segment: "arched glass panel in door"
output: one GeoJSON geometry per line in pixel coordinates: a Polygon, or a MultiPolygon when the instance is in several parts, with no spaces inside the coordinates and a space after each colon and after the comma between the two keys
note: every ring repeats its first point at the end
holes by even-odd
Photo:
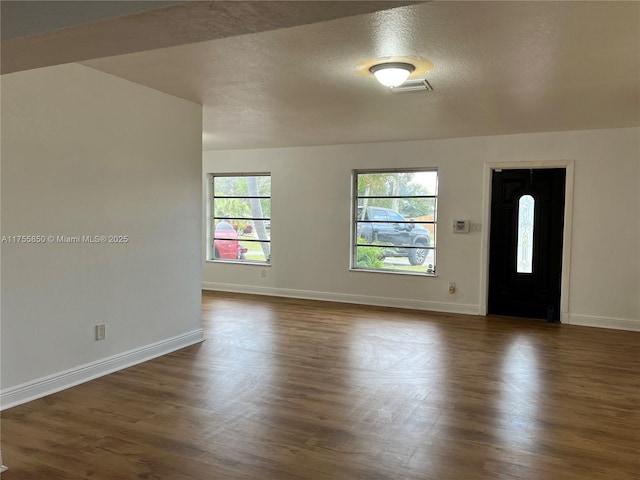
{"type": "Polygon", "coordinates": [[[534,221],[535,199],[530,195],[522,195],[518,202],[518,218],[517,263],[517,273],[532,273],[533,268],[533,247],[534,221]]]}

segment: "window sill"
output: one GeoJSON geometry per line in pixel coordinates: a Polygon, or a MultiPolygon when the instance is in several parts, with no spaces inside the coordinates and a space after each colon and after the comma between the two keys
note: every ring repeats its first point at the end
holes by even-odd
{"type": "Polygon", "coordinates": [[[349,268],[349,272],[362,272],[366,273],[387,274],[397,275],[410,276],[424,277],[435,278],[439,276],[436,272],[432,274],[424,272],[397,271],[387,270],[367,269],[359,268],[349,268]]]}
{"type": "Polygon", "coordinates": [[[266,263],[250,261],[225,260],[218,259],[206,259],[204,263],[215,264],[221,264],[244,265],[255,266],[266,267],[271,267],[271,263],[266,263]]]}

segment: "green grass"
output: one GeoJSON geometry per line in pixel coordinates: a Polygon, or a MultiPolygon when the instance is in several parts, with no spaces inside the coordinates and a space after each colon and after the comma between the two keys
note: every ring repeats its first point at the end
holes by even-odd
{"type": "Polygon", "coordinates": [[[266,259],[264,254],[260,242],[250,241],[258,238],[253,235],[243,235],[239,237],[239,239],[241,244],[249,250],[245,254],[245,261],[261,262],[265,263],[266,259]]]}

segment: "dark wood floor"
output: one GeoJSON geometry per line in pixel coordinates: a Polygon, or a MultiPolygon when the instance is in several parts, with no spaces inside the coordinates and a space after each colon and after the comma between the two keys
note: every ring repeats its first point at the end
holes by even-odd
{"type": "Polygon", "coordinates": [[[203,343],[2,413],[2,454],[10,468],[3,480],[116,479],[256,479],[265,480],[310,479],[433,479],[442,480],[511,479],[614,480],[637,479],[640,469],[640,334],[515,319],[471,317],[298,300],[206,292],[203,299],[203,322],[208,339],[203,343]]]}

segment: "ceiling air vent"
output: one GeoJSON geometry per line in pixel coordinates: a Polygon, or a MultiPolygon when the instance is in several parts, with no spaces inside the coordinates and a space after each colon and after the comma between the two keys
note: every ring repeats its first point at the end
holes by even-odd
{"type": "Polygon", "coordinates": [[[409,92],[422,91],[433,91],[433,88],[429,82],[425,79],[407,80],[405,83],[398,87],[391,88],[391,91],[395,93],[409,92]]]}

